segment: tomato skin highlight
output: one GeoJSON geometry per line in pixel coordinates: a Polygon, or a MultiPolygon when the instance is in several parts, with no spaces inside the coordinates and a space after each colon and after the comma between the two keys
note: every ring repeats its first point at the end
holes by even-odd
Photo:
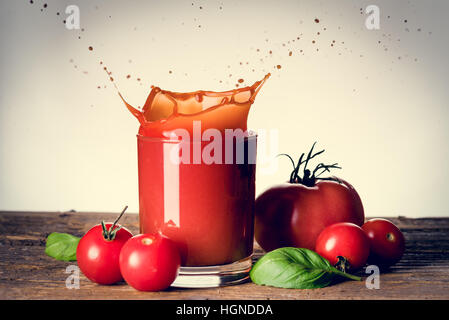
{"type": "MultiPolygon", "coordinates": [[[[120,252],[123,246],[132,236],[131,232],[127,229],[123,227],[116,233],[115,239],[109,241],[104,239],[103,234],[102,226],[99,224],[91,228],[81,239],[77,247],[77,262],[80,269],[88,279],[99,284],[108,285],[116,283],[123,280],[120,270],[119,261],[120,252]]],[[[112,223],[105,223],[107,230],[112,226],[112,223]]],[[[116,228],[121,226],[116,224],[116,228]]]]}
{"type": "Polygon", "coordinates": [[[157,234],[141,234],[133,237],[124,245],[120,254],[120,269],[124,279],[132,287],[140,291],[158,291],[163,290],[169,287],[177,277],[179,271],[181,260],[179,251],[175,243],[167,237],[157,234]]]}
{"type": "Polygon", "coordinates": [[[319,181],[312,187],[308,187],[301,184],[291,183],[285,183],[268,189],[256,199],[255,210],[255,238],[259,245],[267,252],[281,247],[290,246],[314,250],[317,237],[324,228],[337,222],[350,222],[362,227],[364,220],[364,211],[361,199],[355,189],[346,181],[339,179],[341,183],[334,181],[319,181]]]}
{"type": "Polygon", "coordinates": [[[378,218],[367,220],[367,222],[362,226],[370,241],[371,251],[368,259],[368,263],[377,265],[381,267],[388,267],[398,262],[401,258],[405,250],[405,239],[402,233],[396,225],[386,219],[378,218]]]}
{"type": "Polygon", "coordinates": [[[370,245],[368,237],[360,227],[352,223],[348,223],[337,223],[327,227],[322,231],[317,239],[315,251],[320,255],[329,261],[332,265],[336,265],[339,261],[338,256],[346,258],[350,265],[350,270],[354,271],[361,268],[366,264],[370,251],[370,245]]]}

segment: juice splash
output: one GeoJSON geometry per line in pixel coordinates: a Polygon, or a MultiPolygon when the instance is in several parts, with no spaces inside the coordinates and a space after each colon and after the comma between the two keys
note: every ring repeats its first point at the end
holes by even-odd
{"type": "Polygon", "coordinates": [[[247,126],[247,119],[250,107],[254,101],[257,94],[265,82],[270,76],[269,72],[262,80],[256,82],[251,86],[223,92],[203,91],[201,90],[188,93],[180,93],[163,90],[157,87],[153,87],[141,111],[133,107],[125,101],[121,94],[119,94],[129,111],[137,118],[140,123],[139,135],[150,137],[163,137],[168,138],[172,137],[172,132],[177,129],[182,128],[192,133],[193,125],[193,121],[201,121],[203,131],[207,129],[212,128],[222,131],[226,129],[240,129],[246,132],[247,126]]]}

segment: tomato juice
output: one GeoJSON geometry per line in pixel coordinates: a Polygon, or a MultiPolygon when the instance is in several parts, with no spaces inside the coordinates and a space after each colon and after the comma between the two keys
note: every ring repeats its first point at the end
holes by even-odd
{"type": "Polygon", "coordinates": [[[141,122],[138,136],[139,211],[140,233],[160,233],[165,235],[176,243],[181,253],[182,266],[191,267],[213,266],[229,264],[250,257],[253,249],[253,243],[255,188],[255,163],[257,134],[247,131],[246,123],[249,110],[258,92],[269,75],[249,87],[223,92],[199,91],[188,93],[178,93],[166,91],[154,86],[141,112],[125,102],[128,109],[141,122]]]}

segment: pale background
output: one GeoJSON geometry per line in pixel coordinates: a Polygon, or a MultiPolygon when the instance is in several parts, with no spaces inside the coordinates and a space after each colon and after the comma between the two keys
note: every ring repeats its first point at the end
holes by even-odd
{"type": "MultiPolygon", "coordinates": [[[[97,211],[119,211],[127,203],[131,212],[138,212],[136,135],[138,122],[128,113],[98,62],[103,61],[113,73],[117,86],[133,105],[143,105],[152,83],[174,92],[206,89],[219,91],[233,88],[238,78],[244,78],[248,84],[260,79],[269,71],[274,74],[260,93],[250,114],[249,127],[256,129],[279,129],[279,149],[296,157],[316,140],[326,151],[323,161],[338,161],[344,168],[335,174],[352,183],[361,195],[367,216],[433,216],[449,214],[448,124],[449,24],[447,17],[449,2],[445,1],[182,1],[33,1],[2,1],[0,5],[0,210],[97,211]],[[63,23],[65,6],[77,4],[81,11],[81,30],[67,30],[63,23]],[[359,10],[371,4],[379,5],[381,15],[380,30],[368,31],[364,24],[367,16],[359,10]],[[280,71],[273,67],[278,64],[283,65],[280,71]]],[[[259,170],[257,177],[257,192],[286,179],[290,171],[289,161],[281,159],[276,174],[267,175],[259,170]]]]}

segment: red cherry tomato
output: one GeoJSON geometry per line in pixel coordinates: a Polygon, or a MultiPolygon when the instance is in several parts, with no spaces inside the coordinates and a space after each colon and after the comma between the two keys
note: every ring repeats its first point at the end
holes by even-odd
{"type": "Polygon", "coordinates": [[[364,231],[357,225],[350,223],[339,223],[326,227],[317,238],[315,251],[320,255],[326,259],[333,265],[339,265],[346,269],[355,270],[359,269],[365,265],[369,256],[370,248],[369,240],[364,231]],[[340,265],[346,260],[350,264],[345,266],[342,265],[340,265]],[[339,257],[345,258],[341,261],[339,257]]]}
{"type": "Polygon", "coordinates": [[[179,270],[181,260],[179,251],[175,243],[167,237],[157,234],[141,234],[133,237],[124,245],[120,254],[120,270],[126,282],[135,289],[142,291],[159,291],[168,288],[176,278],[179,270]]]}
{"type": "Polygon", "coordinates": [[[401,231],[391,222],[385,219],[375,218],[367,221],[362,227],[370,240],[371,252],[367,262],[385,267],[393,265],[400,260],[405,250],[405,240],[401,231]]]}
{"type": "Polygon", "coordinates": [[[335,181],[317,181],[312,187],[297,183],[287,183],[270,188],[258,197],[255,204],[255,237],[259,245],[266,251],[270,251],[280,247],[291,246],[314,250],[317,237],[324,228],[337,222],[351,222],[360,226],[364,223],[364,212],[361,200],[355,189],[347,182],[339,179],[340,183],[335,181]]]}
{"type": "MultiPolygon", "coordinates": [[[[132,237],[131,232],[123,227],[117,231],[113,240],[106,240],[103,231],[102,225],[98,224],[90,229],[81,239],[77,247],[77,253],[76,251],[78,265],[80,269],[87,278],[94,282],[105,285],[115,283],[123,280],[120,270],[119,261],[120,252],[125,242],[132,237]]],[[[108,231],[113,224],[111,223],[106,223],[105,226],[108,231]]],[[[114,230],[121,226],[115,225],[114,230]]]]}

